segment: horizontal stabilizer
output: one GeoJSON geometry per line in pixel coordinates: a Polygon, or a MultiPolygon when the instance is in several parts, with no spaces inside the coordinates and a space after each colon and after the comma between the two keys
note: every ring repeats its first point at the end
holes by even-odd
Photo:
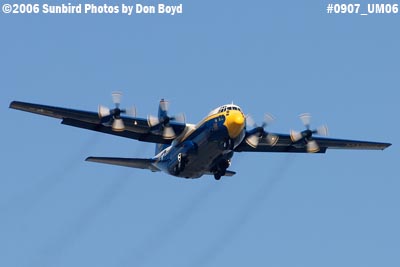
{"type": "Polygon", "coordinates": [[[224,176],[232,176],[236,174],[236,172],[232,171],[226,170],[226,172],[224,176]]]}
{"type": "MultiPolygon", "coordinates": [[[[231,177],[235,175],[236,173],[236,172],[228,170],[226,170],[225,174],[223,176],[231,177]]],[[[206,172],[203,174],[210,175],[214,175],[214,173],[210,172],[206,172]]]]}
{"type": "Polygon", "coordinates": [[[129,158],[124,158],[102,157],[89,157],[85,159],[87,161],[101,163],[115,165],[129,167],[143,169],[147,169],[152,171],[154,172],[159,171],[161,171],[152,164],[156,161],[153,159],[129,158]]]}

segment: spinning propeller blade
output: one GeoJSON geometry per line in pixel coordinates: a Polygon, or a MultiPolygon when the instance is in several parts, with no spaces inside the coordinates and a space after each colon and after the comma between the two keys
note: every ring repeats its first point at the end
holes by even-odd
{"type": "Polygon", "coordinates": [[[323,125],[321,126],[316,129],[316,133],[319,135],[324,136],[328,136],[328,129],[326,125],[323,125]]]}
{"type": "Polygon", "coordinates": [[[160,124],[160,120],[158,119],[159,118],[152,115],[148,115],[148,124],[151,128],[152,127],[156,126],[160,124]]]}
{"type": "Polygon", "coordinates": [[[132,107],[128,109],[119,109],[122,97],[122,93],[120,92],[112,92],[112,100],[115,105],[115,109],[111,109],[105,106],[101,105],[99,105],[98,112],[99,118],[101,118],[103,124],[109,126],[111,123],[112,130],[115,131],[123,131],[125,128],[123,121],[120,116],[122,114],[127,114],[127,115],[135,117],[136,115],[136,108],[132,107]]]}
{"type": "Polygon", "coordinates": [[[162,133],[163,137],[167,139],[172,139],[176,137],[176,136],[175,132],[173,128],[170,124],[171,121],[179,122],[184,124],[185,122],[185,116],[183,113],[173,116],[168,116],[169,104],[169,102],[162,99],[159,104],[159,110],[163,111],[160,113],[158,117],[152,115],[148,115],[148,124],[152,129],[154,132],[158,132],[162,133]]]}
{"type": "Polygon", "coordinates": [[[309,153],[314,153],[319,151],[319,147],[316,141],[315,140],[312,140],[308,141],[306,146],[308,154],[309,153]]]}
{"type": "Polygon", "coordinates": [[[318,152],[320,148],[319,147],[318,143],[312,138],[313,134],[321,135],[323,136],[327,136],[328,134],[328,129],[326,125],[321,126],[313,130],[310,130],[311,119],[311,115],[308,113],[304,113],[299,116],[299,117],[306,129],[305,131],[299,132],[294,130],[290,130],[290,137],[293,143],[300,142],[298,141],[304,140],[306,144],[306,146],[307,152],[312,153],[318,152]]]}
{"type": "Polygon", "coordinates": [[[165,127],[164,128],[163,133],[163,137],[167,139],[171,139],[175,137],[175,132],[171,126],[167,126],[165,127]]]}
{"type": "Polygon", "coordinates": [[[107,107],[101,105],[100,104],[98,108],[98,112],[99,118],[101,118],[106,117],[110,115],[110,109],[107,107]]]}
{"type": "Polygon", "coordinates": [[[303,137],[302,133],[294,130],[290,130],[290,135],[292,142],[296,142],[303,138],[303,137]]]}
{"type": "Polygon", "coordinates": [[[171,116],[171,120],[175,121],[179,123],[185,124],[186,120],[185,115],[184,113],[180,113],[176,115],[172,117],[171,116]]]}
{"type": "Polygon", "coordinates": [[[251,147],[256,148],[262,138],[265,138],[268,144],[272,146],[274,146],[277,142],[279,138],[278,136],[271,133],[265,132],[265,128],[274,121],[274,117],[270,114],[265,114],[264,116],[264,120],[261,126],[258,126],[255,122],[253,118],[249,115],[246,117],[246,124],[251,127],[254,128],[250,131],[250,135],[246,136],[246,141],[251,147]]]}
{"type": "Polygon", "coordinates": [[[116,91],[114,92],[112,92],[112,99],[113,103],[117,106],[115,107],[119,107],[119,106],[121,102],[122,96],[122,92],[116,91]]]}
{"type": "Polygon", "coordinates": [[[308,113],[304,113],[300,115],[299,116],[299,117],[303,124],[306,128],[307,129],[311,128],[310,127],[311,119],[311,115],[308,113]]]}
{"type": "Polygon", "coordinates": [[[114,119],[112,125],[112,130],[117,131],[123,131],[125,128],[125,126],[122,119],[114,119]]]}

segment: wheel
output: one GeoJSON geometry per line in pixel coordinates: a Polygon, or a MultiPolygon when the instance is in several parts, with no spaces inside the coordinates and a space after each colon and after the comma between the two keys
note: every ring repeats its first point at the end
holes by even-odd
{"type": "Polygon", "coordinates": [[[223,146],[224,149],[229,150],[233,149],[233,143],[231,139],[226,139],[226,141],[224,141],[223,146]]]}
{"type": "Polygon", "coordinates": [[[221,178],[221,174],[218,172],[214,174],[215,181],[216,180],[220,180],[221,178]]]}
{"type": "Polygon", "coordinates": [[[186,161],[181,152],[180,154],[179,152],[178,157],[178,163],[176,167],[177,167],[179,173],[183,171],[184,170],[186,161]]]}

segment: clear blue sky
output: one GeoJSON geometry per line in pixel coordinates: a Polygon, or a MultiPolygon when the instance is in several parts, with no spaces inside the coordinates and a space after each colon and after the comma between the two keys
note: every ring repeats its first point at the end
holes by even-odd
{"type": "Polygon", "coordinates": [[[221,4],[214,1],[172,1],[183,4],[184,13],[178,16],[66,15],[0,15],[1,40],[0,83],[0,105],[2,117],[0,200],[0,266],[330,266],[400,266],[400,194],[398,138],[399,132],[399,87],[400,55],[399,15],[330,15],[326,13],[327,1],[274,1],[227,1],[221,4]],[[124,91],[123,106],[135,105],[139,115],[156,114],[159,98],[171,100],[171,112],[185,112],[188,121],[197,123],[213,108],[233,101],[260,122],[265,112],[273,113],[277,120],[268,130],[284,133],[302,126],[296,115],[305,112],[313,113],[313,125],[328,124],[331,137],[390,142],[394,144],[386,151],[329,151],[325,155],[235,154],[231,168],[238,175],[217,181],[210,176],[195,180],[179,179],[159,173],[84,162],[87,156],[151,157],[155,148],[151,145],[61,125],[59,120],[8,109],[9,101],[17,100],[96,111],[98,104],[111,104],[110,92],[116,90],[124,91]]]}

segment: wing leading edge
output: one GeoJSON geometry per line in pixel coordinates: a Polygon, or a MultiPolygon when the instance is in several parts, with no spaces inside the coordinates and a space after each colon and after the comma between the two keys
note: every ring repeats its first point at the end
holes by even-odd
{"type": "MultiPolygon", "coordinates": [[[[285,134],[275,134],[279,139],[275,145],[271,145],[264,139],[261,140],[256,148],[249,145],[244,141],[234,150],[240,152],[276,152],[299,153],[307,153],[306,142],[302,141],[297,142],[293,143],[289,135],[285,134]]],[[[347,149],[370,150],[383,150],[391,145],[390,143],[375,142],[354,140],[339,139],[316,137],[312,137],[317,143],[319,147],[318,153],[325,153],[327,149],[347,149]]]]}
{"type": "MultiPolygon", "coordinates": [[[[58,107],[22,102],[14,101],[11,102],[9,107],[15,109],[55,118],[62,120],[62,124],[110,134],[146,142],[170,144],[173,140],[165,138],[161,135],[153,133],[151,128],[148,124],[147,119],[121,116],[125,126],[124,131],[113,131],[111,127],[103,123],[99,117],[97,112],[92,112],[58,107]]],[[[170,122],[170,125],[178,136],[181,133],[185,130],[185,124],[173,122],[170,122]]]]}

